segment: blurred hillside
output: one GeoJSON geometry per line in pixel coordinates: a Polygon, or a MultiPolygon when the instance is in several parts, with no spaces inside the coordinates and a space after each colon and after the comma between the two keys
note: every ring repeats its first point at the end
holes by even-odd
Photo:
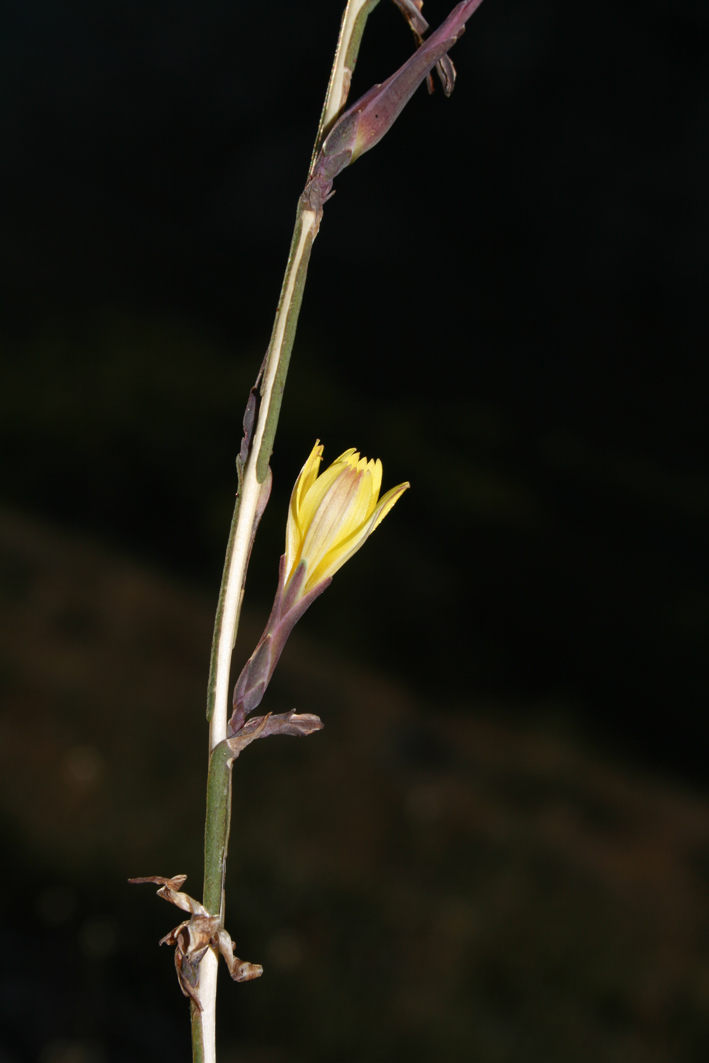
{"type": "MultiPolygon", "coordinates": [[[[497,705],[479,702],[452,713],[444,701],[433,705],[307,635],[307,623],[288,646],[266,707],[321,713],[326,730],[305,740],[277,739],[250,747],[237,764],[226,920],[242,957],[265,963],[263,979],[240,987],[222,977],[220,1007],[223,1059],[235,1063],[289,1063],[302,1060],[426,1060],[443,1055],[451,1061],[701,1063],[709,1048],[708,801],[549,728],[510,723],[497,705]]],[[[1,727],[0,814],[7,963],[0,978],[1,1056],[8,1063],[177,1063],[188,1058],[187,1007],[177,987],[170,954],[156,942],[180,917],[146,887],[127,887],[129,875],[189,873],[188,886],[198,893],[206,731],[202,716],[213,601],[201,594],[86,540],[4,509],[0,518],[1,727]]],[[[236,653],[248,655],[262,620],[249,614],[236,653]]]]}

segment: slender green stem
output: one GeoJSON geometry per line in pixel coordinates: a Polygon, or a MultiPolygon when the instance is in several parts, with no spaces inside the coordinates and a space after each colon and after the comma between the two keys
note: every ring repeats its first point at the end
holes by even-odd
{"type": "Polygon", "coordinates": [[[222,922],[224,917],[223,902],[223,886],[226,867],[231,810],[231,763],[233,756],[225,742],[221,743],[213,752],[210,758],[207,792],[207,810],[205,836],[205,867],[209,869],[209,873],[205,875],[203,906],[212,914],[219,912],[222,922]]]}
{"type": "Polygon", "coordinates": [[[261,390],[261,406],[251,454],[244,471],[245,482],[251,471],[251,466],[255,459],[255,478],[259,485],[263,483],[268,471],[297,324],[305,285],[312,246],[320,225],[320,217],[313,211],[305,208],[301,200],[298,205],[293,236],[288,261],[268,352],[267,353],[261,390]]]}
{"type": "Polygon", "coordinates": [[[192,1047],[192,1053],[193,1063],[205,1063],[203,1029],[199,1011],[194,1001],[190,1001],[191,1021],[192,1047]]]}
{"type": "MultiPolygon", "coordinates": [[[[228,577],[231,566],[235,537],[239,516],[241,498],[240,490],[236,496],[235,504],[230,529],[215,620],[215,625],[211,652],[207,699],[207,720],[211,723],[214,713],[215,706],[218,669],[218,659],[220,643],[220,638],[223,628],[223,618],[228,581],[228,577]]],[[[237,615],[234,631],[234,637],[238,623],[237,615]]]]}
{"type": "Polygon", "coordinates": [[[352,76],[357,60],[362,37],[367,19],[372,10],[377,6],[380,0],[349,0],[342,18],[339,37],[332,69],[319,124],[311,161],[310,172],[312,171],[323,141],[335,119],[343,109],[348,98],[352,76]]]}
{"type": "MultiPolygon", "coordinates": [[[[206,910],[224,917],[224,883],[231,811],[231,758],[226,744],[230,670],[251,547],[262,506],[263,495],[307,273],[311,250],[322,218],[301,200],[298,205],[292,242],[270,343],[264,362],[257,419],[248,457],[242,471],[228,544],[214,630],[207,701],[210,758],[205,829],[205,873],[203,901],[206,910]]],[[[327,129],[346,103],[366,19],[379,0],[349,0],[342,19],[340,35],[316,143],[318,148],[327,129]]],[[[193,1063],[216,1063],[215,1026],[217,955],[210,949],[200,965],[199,993],[202,1011],[191,1005],[193,1063]]]]}

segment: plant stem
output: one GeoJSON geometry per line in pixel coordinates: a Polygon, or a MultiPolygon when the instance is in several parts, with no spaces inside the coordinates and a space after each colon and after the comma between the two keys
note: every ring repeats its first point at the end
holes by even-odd
{"type": "Polygon", "coordinates": [[[192,1053],[193,1063],[205,1063],[204,1046],[204,1037],[202,1021],[200,1013],[194,1001],[190,1001],[191,1022],[192,1044],[192,1053]]]}
{"type": "Polygon", "coordinates": [[[254,528],[262,486],[266,479],[301,302],[312,244],[320,221],[312,210],[306,210],[299,202],[291,247],[270,343],[264,364],[259,411],[251,447],[243,472],[232,523],[215,627],[208,695],[208,715],[210,719],[210,751],[226,738],[231,658],[236,634],[254,528]]]}
{"type": "Polygon", "coordinates": [[[311,174],[323,140],[333,122],[343,109],[348,98],[352,76],[356,63],[364,29],[368,16],[381,0],[349,0],[343,15],[334,61],[321,115],[310,167],[311,174]]]}
{"type": "MultiPolygon", "coordinates": [[[[231,659],[237,631],[249,557],[259,515],[259,504],[268,472],[291,352],[293,345],[313,241],[318,233],[321,216],[299,200],[292,242],[269,346],[264,362],[257,419],[250,450],[242,472],[229,537],[215,623],[208,688],[207,717],[210,723],[209,743],[210,757],[205,828],[205,871],[203,904],[211,914],[218,912],[223,926],[224,912],[224,884],[231,812],[231,758],[226,744],[231,659]]],[[[380,0],[349,0],[343,16],[337,48],[316,142],[316,153],[329,126],[345,105],[367,16],[380,0]]],[[[191,1005],[193,1063],[216,1063],[215,1024],[217,977],[217,953],[209,949],[200,965],[199,992],[202,1011],[191,1005]]]]}
{"type": "Polygon", "coordinates": [[[213,752],[210,758],[207,793],[207,812],[205,835],[205,865],[209,870],[209,874],[205,874],[203,905],[212,914],[219,912],[222,922],[224,917],[223,887],[225,874],[231,810],[231,762],[233,758],[226,743],[221,743],[213,752]]]}

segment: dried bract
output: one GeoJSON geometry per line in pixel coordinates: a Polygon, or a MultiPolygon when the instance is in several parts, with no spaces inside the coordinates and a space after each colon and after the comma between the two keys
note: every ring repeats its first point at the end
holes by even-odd
{"type": "Polygon", "coordinates": [[[228,933],[220,924],[219,917],[210,915],[200,902],[179,890],[186,879],[185,875],[171,877],[153,876],[128,879],[131,884],[151,883],[160,885],[158,896],[191,913],[191,917],[177,926],[161,939],[159,944],[175,945],[175,964],[179,985],[184,995],[192,1000],[201,1012],[202,1006],[199,997],[199,966],[209,948],[218,948],[227,963],[232,979],[239,982],[248,981],[261,976],[263,969],[260,965],[242,961],[234,955],[233,943],[228,933]]]}

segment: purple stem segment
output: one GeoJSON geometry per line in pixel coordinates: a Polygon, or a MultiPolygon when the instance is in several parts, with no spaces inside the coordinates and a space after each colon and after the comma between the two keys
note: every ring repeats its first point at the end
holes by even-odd
{"type": "Polygon", "coordinates": [[[246,718],[261,702],[286,642],[294,626],[309,606],[331,584],[331,577],[324,580],[302,597],[300,591],[306,576],[305,565],[301,563],[291,575],[287,583],[285,579],[285,554],[280,561],[279,584],[271,613],[264,632],[255,650],[242,670],[235,687],[233,698],[233,710],[228,729],[228,737],[232,737],[242,730],[246,718]]]}

